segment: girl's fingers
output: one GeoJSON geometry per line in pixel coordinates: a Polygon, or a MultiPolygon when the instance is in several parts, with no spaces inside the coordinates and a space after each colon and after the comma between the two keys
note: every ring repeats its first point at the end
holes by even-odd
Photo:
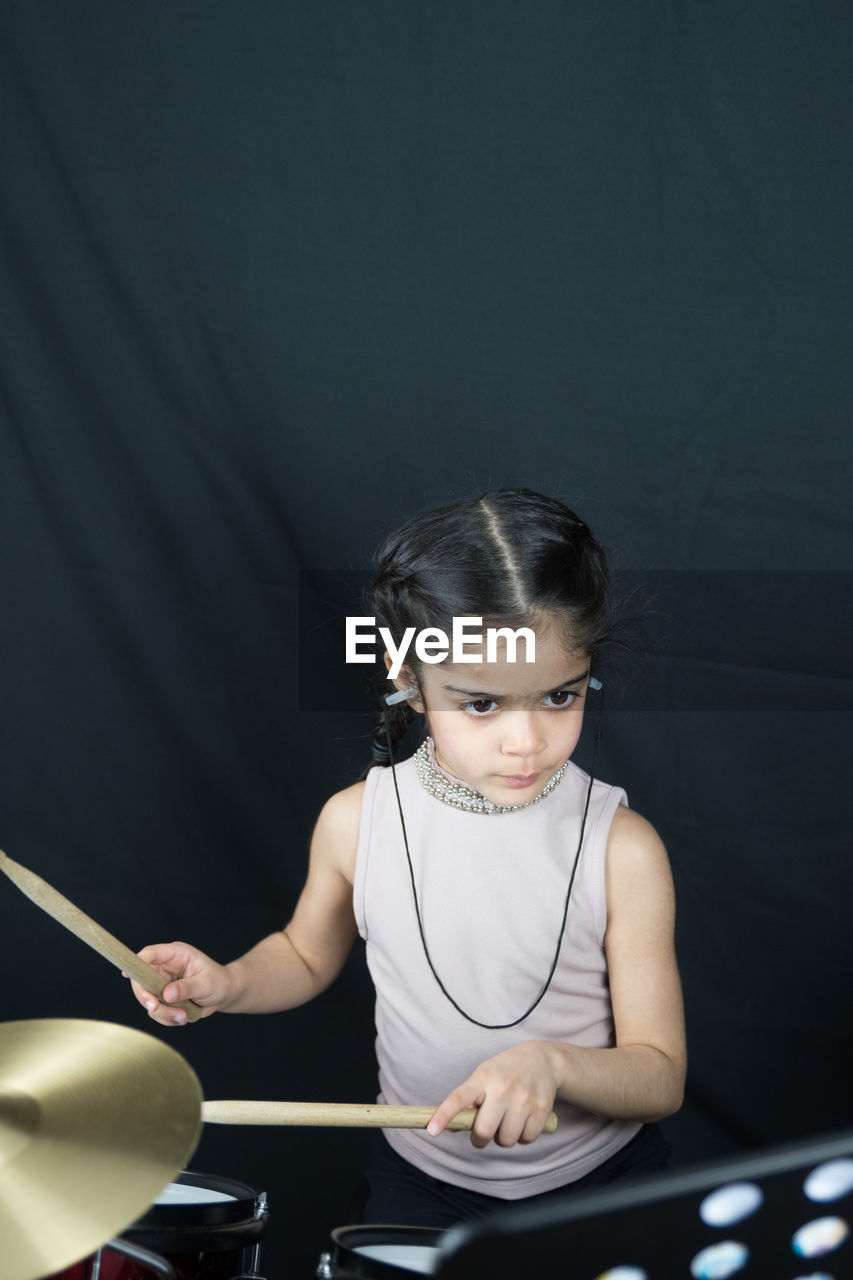
{"type": "Polygon", "coordinates": [[[187,944],[177,943],[169,944],[151,944],[144,947],[137,953],[140,959],[156,969],[165,976],[176,975],[184,973],[193,961],[201,958],[201,954],[187,944]]]}
{"type": "Polygon", "coordinates": [[[541,1134],[547,1113],[532,1110],[525,1104],[520,1102],[514,1105],[506,1100],[490,1102],[488,1097],[479,1110],[472,1132],[471,1141],[477,1147],[484,1147],[493,1140],[498,1146],[508,1148],[520,1143],[525,1144],[532,1142],[541,1134]]]}
{"type": "Polygon", "coordinates": [[[548,1113],[540,1114],[537,1112],[529,1115],[525,1123],[517,1140],[521,1144],[528,1144],[534,1141],[541,1135],[548,1113]]]}
{"type": "Polygon", "coordinates": [[[131,984],[134,995],[138,1001],[146,1010],[152,1019],[165,1026],[180,1025],[186,1022],[186,1014],[181,1010],[171,1010],[153,995],[131,979],[131,984]]]}
{"type": "Polygon", "coordinates": [[[438,1136],[459,1111],[475,1107],[477,1112],[471,1132],[471,1143],[478,1148],[483,1148],[493,1141],[502,1147],[510,1147],[518,1143],[530,1143],[540,1136],[550,1107],[533,1106],[522,1097],[513,1101],[512,1096],[492,1096],[471,1081],[457,1088],[440,1104],[427,1125],[427,1131],[430,1136],[438,1136]]]}
{"type": "MultiPolygon", "coordinates": [[[[507,1111],[506,1104],[496,1099],[490,1100],[480,1087],[467,1083],[453,1091],[440,1105],[426,1126],[429,1136],[438,1136],[460,1111],[476,1107],[477,1113],[471,1131],[470,1140],[475,1147],[482,1148],[492,1141],[504,1121],[507,1111]]],[[[523,1118],[518,1123],[519,1134],[524,1122],[523,1118]]],[[[511,1122],[507,1133],[513,1131],[511,1122]]]]}
{"type": "Polygon", "coordinates": [[[427,1125],[427,1133],[434,1137],[443,1132],[449,1122],[461,1111],[478,1105],[482,1098],[477,1094],[466,1094],[464,1085],[451,1093],[438,1107],[427,1125]]]}
{"type": "Polygon", "coordinates": [[[490,1103],[488,1099],[480,1107],[471,1131],[471,1142],[476,1148],[481,1149],[485,1147],[494,1139],[504,1119],[504,1111],[500,1104],[490,1103]]]}
{"type": "MultiPolygon", "coordinates": [[[[183,1025],[187,1021],[184,1010],[171,1009],[167,1006],[192,997],[190,993],[181,992],[182,982],[168,981],[160,999],[131,977],[130,982],[134,996],[154,1020],[164,1026],[183,1025]]],[[[153,945],[143,949],[138,955],[154,968],[167,980],[172,979],[176,969],[167,967],[164,961],[167,956],[174,958],[174,948],[160,945],[153,945]]],[[[130,976],[124,973],[125,978],[130,976]]]]}
{"type": "Polygon", "coordinates": [[[162,990],[162,1000],[170,1004],[175,1004],[181,1001],[198,999],[203,993],[199,988],[204,988],[206,984],[189,979],[170,981],[162,990]]]}
{"type": "Polygon", "coordinates": [[[156,1006],[159,1002],[155,996],[149,992],[134,980],[130,978],[131,987],[134,995],[138,1002],[151,1011],[152,1006],[156,1006]]]}

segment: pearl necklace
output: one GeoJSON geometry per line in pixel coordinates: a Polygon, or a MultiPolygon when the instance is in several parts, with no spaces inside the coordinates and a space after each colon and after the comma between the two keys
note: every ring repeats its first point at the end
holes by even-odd
{"type": "Polygon", "coordinates": [[[530,801],[517,805],[502,805],[492,802],[479,792],[463,783],[451,780],[435,767],[429,757],[429,742],[425,741],[415,752],[413,757],[418,778],[428,793],[449,806],[465,811],[489,814],[503,814],[517,812],[541,801],[555,788],[562,779],[568,766],[568,759],[551,777],[542,791],[530,801]]]}

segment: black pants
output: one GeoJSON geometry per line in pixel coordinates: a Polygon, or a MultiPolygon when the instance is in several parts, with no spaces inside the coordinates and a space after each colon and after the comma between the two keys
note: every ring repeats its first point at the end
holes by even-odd
{"type": "Polygon", "coordinates": [[[657,1125],[646,1125],[621,1149],[606,1161],[575,1182],[522,1200],[511,1201],[479,1193],[444,1182],[421,1171],[399,1156],[380,1135],[376,1138],[374,1153],[351,1207],[351,1222],[446,1228],[458,1222],[521,1203],[528,1205],[543,1203],[576,1191],[602,1185],[624,1176],[636,1176],[662,1169],[666,1164],[671,1151],[657,1125]]]}

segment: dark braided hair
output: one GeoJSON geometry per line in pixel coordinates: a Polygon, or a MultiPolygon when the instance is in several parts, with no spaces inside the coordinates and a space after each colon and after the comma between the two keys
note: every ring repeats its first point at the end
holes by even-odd
{"type": "MultiPolygon", "coordinates": [[[[480,616],[486,626],[519,628],[545,622],[556,626],[567,647],[593,656],[609,636],[613,623],[609,572],[605,553],[585,523],[561,502],[528,489],[503,489],[446,504],[410,520],[387,538],[377,555],[377,568],[367,607],[379,626],[387,627],[398,644],[406,628],[438,627],[450,634],[454,617],[480,616]]],[[[389,755],[385,721],[392,744],[398,743],[416,717],[407,702],[387,707],[385,698],[390,686],[386,680],[379,697],[374,726],[373,764],[388,764],[389,755]]],[[[419,683],[422,666],[411,650],[405,661],[419,683]]]]}

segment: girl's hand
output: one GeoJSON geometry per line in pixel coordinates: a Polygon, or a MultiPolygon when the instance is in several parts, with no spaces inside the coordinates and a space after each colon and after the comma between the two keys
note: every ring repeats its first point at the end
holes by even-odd
{"type": "MultiPolygon", "coordinates": [[[[163,990],[163,1001],[174,1003],[184,1000],[192,1000],[203,1008],[202,1017],[207,1017],[228,1002],[233,993],[233,980],[229,970],[189,944],[179,943],[157,944],[143,948],[138,955],[162,975],[171,980],[163,990]]],[[[165,1026],[186,1024],[186,1014],[181,1010],[171,1008],[131,979],[131,987],[136,998],[147,1010],[151,1018],[165,1026]]]]}
{"type": "Polygon", "coordinates": [[[452,1092],[440,1105],[426,1128],[431,1137],[440,1134],[452,1118],[463,1109],[475,1107],[479,1110],[471,1132],[471,1141],[475,1147],[484,1148],[493,1138],[499,1146],[509,1147],[517,1143],[530,1143],[538,1137],[553,1106],[558,1085],[557,1066],[547,1041],[526,1041],[482,1063],[466,1081],[452,1092]]]}

